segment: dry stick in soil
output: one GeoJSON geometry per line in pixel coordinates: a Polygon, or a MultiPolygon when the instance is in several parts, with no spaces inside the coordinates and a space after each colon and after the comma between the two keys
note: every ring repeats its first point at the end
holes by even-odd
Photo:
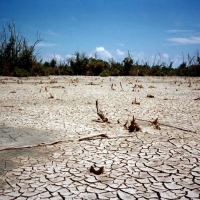
{"type": "Polygon", "coordinates": [[[152,122],[151,123],[155,129],[161,130],[160,126],[159,125],[158,118],[157,118],[152,122]]]}
{"type": "Polygon", "coordinates": [[[128,130],[126,129],[128,129],[127,124],[128,126],[128,120],[127,120],[124,125],[124,129],[128,130]]]}
{"type": "Polygon", "coordinates": [[[53,99],[55,97],[50,93],[49,99],[53,99]]]}
{"type": "Polygon", "coordinates": [[[133,117],[133,121],[132,119],[131,124],[128,128],[129,130],[129,132],[133,132],[134,130],[134,132],[141,131],[141,129],[137,123],[135,121],[134,114],[133,117]]]}
{"type": "Polygon", "coordinates": [[[133,104],[140,105],[140,102],[137,102],[135,97],[135,100],[131,103],[133,104]]]}
{"type": "Polygon", "coordinates": [[[112,83],[111,88],[113,90],[115,90],[113,85],[112,83]]]}
{"type": "Polygon", "coordinates": [[[98,100],[96,100],[96,104],[97,112],[98,116],[102,119],[103,122],[108,122],[108,120],[104,115],[100,109],[99,111],[98,104],[98,100]]]}
{"type": "Polygon", "coordinates": [[[123,88],[121,83],[120,81],[121,90],[123,91],[123,88]]]}

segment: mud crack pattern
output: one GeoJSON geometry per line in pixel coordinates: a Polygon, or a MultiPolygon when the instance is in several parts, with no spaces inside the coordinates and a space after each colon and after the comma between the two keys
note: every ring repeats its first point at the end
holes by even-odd
{"type": "MultiPolygon", "coordinates": [[[[198,119],[198,109],[192,114],[193,107],[186,107],[183,111],[181,105],[175,115],[172,111],[162,111],[160,115],[164,116],[166,112],[166,121],[161,117],[161,122],[167,126],[161,125],[161,130],[155,130],[146,122],[137,120],[143,131],[129,133],[128,131],[123,129],[123,123],[126,119],[126,116],[132,116],[132,111],[139,118],[147,118],[154,111],[146,106],[152,106],[157,117],[160,111],[154,102],[161,105],[161,100],[152,99],[146,99],[146,93],[143,93],[145,89],[144,79],[140,79],[144,86],[141,90],[141,105],[132,105],[131,101],[119,104],[116,100],[116,93],[109,88],[108,91],[114,106],[110,108],[106,101],[103,102],[105,112],[111,122],[110,124],[102,123],[91,120],[97,117],[95,112],[87,111],[88,105],[93,106],[95,111],[95,106],[88,103],[92,98],[87,97],[87,101],[78,99],[69,103],[69,109],[66,102],[59,102],[54,106],[51,101],[57,102],[59,100],[49,100],[48,105],[52,109],[46,109],[46,114],[48,111],[48,118],[42,118],[46,115],[44,111],[44,105],[36,104],[38,110],[33,110],[33,113],[29,113],[30,117],[24,123],[24,127],[21,127],[20,121],[28,116],[28,111],[33,107],[26,104],[22,110],[17,112],[13,107],[9,108],[1,107],[1,132],[2,144],[0,154],[1,159],[0,168],[0,200],[11,199],[27,200],[32,199],[124,199],[200,199],[200,139],[198,119]],[[109,136],[104,138],[99,137],[91,140],[78,140],[82,138],[96,134],[106,134],[109,136]],[[92,165],[97,169],[103,166],[104,170],[103,174],[97,175],[89,172],[92,165]],[[11,115],[16,120],[13,127],[9,126],[10,119],[4,110],[7,109],[11,115]],[[170,123],[174,126],[182,127],[189,130],[185,131],[168,126],[170,123]],[[66,106],[65,116],[60,110],[61,106],[66,106]],[[65,119],[66,115],[71,111],[71,119],[65,119]],[[59,121],[65,123],[65,126],[58,127],[59,121]],[[22,119],[17,119],[18,112],[21,112],[22,119]],[[46,124],[49,119],[56,126],[46,124]],[[43,127],[40,131],[37,127],[38,123],[43,127]],[[129,104],[133,108],[126,110],[129,104]],[[183,122],[183,126],[180,125],[179,120],[183,122]],[[121,116],[120,123],[116,122],[121,116]],[[173,117],[179,114],[179,118],[173,117]],[[51,127],[51,130],[44,130],[51,127]],[[185,119],[187,113],[188,120],[185,119]],[[30,119],[35,118],[35,122],[30,119]],[[38,117],[36,121],[36,112],[38,117]],[[72,107],[75,105],[80,107],[72,107]],[[16,125],[19,123],[20,127],[16,125]]],[[[127,95],[133,92],[128,90],[130,86],[126,86],[119,96],[125,99],[127,95]]],[[[150,84],[154,83],[160,79],[158,78],[151,79],[150,84]]],[[[98,88],[101,87],[100,85],[86,86],[98,88]]],[[[101,85],[104,87],[109,83],[107,82],[101,85]]],[[[162,88],[153,94],[161,92],[162,88]]],[[[80,84],[80,92],[83,86],[80,84]]],[[[166,107],[170,106],[167,102],[166,107]]],[[[159,85],[154,84],[156,88],[159,85]]],[[[88,95],[92,92],[85,93],[88,95]]],[[[70,95],[74,96],[74,92],[70,95]]],[[[197,94],[193,94],[192,98],[197,94]]]]}

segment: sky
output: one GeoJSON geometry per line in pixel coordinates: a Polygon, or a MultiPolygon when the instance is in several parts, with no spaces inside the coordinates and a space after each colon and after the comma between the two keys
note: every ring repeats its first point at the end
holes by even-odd
{"type": "Polygon", "coordinates": [[[22,36],[26,37],[30,45],[36,41],[38,32],[42,40],[36,47],[36,51],[40,51],[40,58],[44,61],[49,61],[54,57],[60,62],[65,62],[76,52],[85,53],[88,57],[96,55],[99,58],[107,61],[113,59],[118,62],[122,62],[129,52],[134,61],[142,63],[147,62],[151,64],[155,61],[163,61],[167,63],[173,61],[174,68],[187,59],[188,53],[192,57],[200,48],[200,0],[8,0],[0,0],[0,6],[1,10],[0,15],[0,31],[2,31],[2,26],[6,27],[8,23],[14,20],[16,29],[20,31],[22,36]]]}

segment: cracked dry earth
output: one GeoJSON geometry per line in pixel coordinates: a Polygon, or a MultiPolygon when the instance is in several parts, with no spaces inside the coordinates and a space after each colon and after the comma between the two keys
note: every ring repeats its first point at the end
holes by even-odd
{"type": "Polygon", "coordinates": [[[54,77],[48,77],[16,78],[0,77],[0,200],[15,199],[23,200],[46,199],[138,199],[200,199],[200,89],[200,78],[168,77],[72,77],[65,76],[54,77]],[[124,128],[125,121],[132,120],[133,114],[142,131],[130,132],[124,128]],[[96,112],[95,102],[97,98],[101,110],[111,123],[102,123],[96,112]],[[105,171],[99,175],[90,172],[91,165],[97,170],[103,166],[105,171]],[[160,130],[154,128],[150,123],[158,117],[160,125],[160,130]],[[103,133],[108,137],[100,137],[103,133]],[[150,98],[146,96],[151,95],[155,98],[150,98]],[[136,100],[140,104],[135,104],[136,100]]]}

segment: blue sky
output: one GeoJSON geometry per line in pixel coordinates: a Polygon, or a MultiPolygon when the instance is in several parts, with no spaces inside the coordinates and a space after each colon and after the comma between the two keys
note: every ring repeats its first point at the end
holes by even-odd
{"type": "Polygon", "coordinates": [[[14,19],[17,29],[19,29],[22,35],[26,37],[31,45],[36,39],[36,33],[39,31],[41,38],[45,39],[37,46],[41,53],[41,57],[45,61],[51,60],[54,56],[59,60],[63,61],[70,57],[77,51],[84,52],[89,56],[94,56],[95,52],[99,58],[106,60],[112,57],[116,61],[121,62],[127,55],[128,50],[135,61],[146,61],[153,62],[155,55],[157,59],[162,59],[167,62],[174,61],[174,66],[178,66],[183,60],[183,54],[187,59],[187,54],[194,55],[195,51],[200,49],[200,0],[8,0],[0,0],[0,5],[1,9],[0,16],[0,24],[6,26],[7,22],[11,22],[14,19]]]}

